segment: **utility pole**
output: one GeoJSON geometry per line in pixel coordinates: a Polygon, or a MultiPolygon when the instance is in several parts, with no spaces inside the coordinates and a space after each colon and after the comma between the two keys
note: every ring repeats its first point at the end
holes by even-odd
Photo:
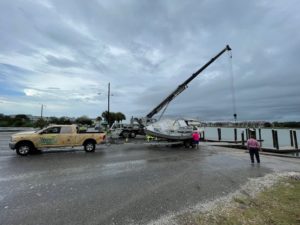
{"type": "Polygon", "coordinates": [[[43,117],[43,103],[41,106],[41,120],[43,117]]]}
{"type": "Polygon", "coordinates": [[[108,112],[107,116],[108,128],[110,125],[110,83],[108,83],[108,112]]]}

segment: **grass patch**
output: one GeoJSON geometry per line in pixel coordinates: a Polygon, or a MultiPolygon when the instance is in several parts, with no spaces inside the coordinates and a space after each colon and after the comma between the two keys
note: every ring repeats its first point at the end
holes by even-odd
{"type": "Polygon", "coordinates": [[[239,224],[254,225],[300,225],[300,179],[283,178],[279,183],[263,192],[257,194],[255,198],[245,195],[241,195],[233,198],[232,202],[226,206],[219,205],[209,212],[197,213],[182,215],[177,218],[178,224],[187,225],[204,225],[208,224],[217,225],[241,225],[239,224]]]}

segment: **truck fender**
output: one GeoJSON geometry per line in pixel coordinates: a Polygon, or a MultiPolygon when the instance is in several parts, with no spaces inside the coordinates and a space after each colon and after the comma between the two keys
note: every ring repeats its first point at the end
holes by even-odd
{"type": "Polygon", "coordinates": [[[20,145],[25,144],[31,145],[29,146],[33,149],[36,149],[34,143],[32,141],[26,140],[22,140],[16,143],[16,147],[17,149],[20,145]]]}
{"type": "Polygon", "coordinates": [[[95,139],[94,139],[91,138],[87,139],[84,141],[82,145],[84,146],[87,144],[85,143],[92,142],[95,144],[97,143],[95,139]]]}

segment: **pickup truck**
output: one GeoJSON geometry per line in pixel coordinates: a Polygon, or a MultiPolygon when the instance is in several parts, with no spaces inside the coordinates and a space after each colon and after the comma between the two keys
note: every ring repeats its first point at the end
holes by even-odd
{"type": "Polygon", "coordinates": [[[95,151],[95,145],[100,143],[104,141],[106,136],[105,133],[93,132],[81,132],[76,125],[53,125],[38,131],[33,131],[17,133],[12,135],[10,140],[9,146],[12,150],[16,150],[16,154],[24,156],[32,152],[36,152],[43,148],[71,147],[78,146],[84,146],[84,150],[87,152],[91,152],[95,151]]]}

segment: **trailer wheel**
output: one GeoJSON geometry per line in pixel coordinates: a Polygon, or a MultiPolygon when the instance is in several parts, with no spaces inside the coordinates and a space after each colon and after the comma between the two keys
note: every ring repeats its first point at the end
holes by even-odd
{"type": "Polygon", "coordinates": [[[94,152],[95,150],[95,143],[92,141],[86,141],[84,145],[84,150],[87,152],[94,152]]]}
{"type": "Polygon", "coordinates": [[[25,142],[26,143],[22,143],[18,145],[16,149],[16,153],[19,155],[24,156],[28,155],[32,148],[30,144],[25,142]]]}
{"type": "Polygon", "coordinates": [[[187,141],[184,141],[184,147],[187,148],[193,147],[193,142],[189,140],[185,140],[187,141]]]}
{"type": "Polygon", "coordinates": [[[189,143],[186,141],[184,141],[184,146],[185,148],[189,148],[189,143]]]}
{"type": "Polygon", "coordinates": [[[136,133],[134,132],[133,131],[130,135],[131,138],[135,138],[136,137],[136,133]]]}

